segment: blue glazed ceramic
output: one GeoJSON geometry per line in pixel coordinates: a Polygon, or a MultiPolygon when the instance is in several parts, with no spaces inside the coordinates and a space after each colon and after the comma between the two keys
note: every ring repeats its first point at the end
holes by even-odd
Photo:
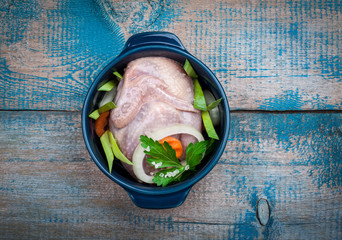
{"type": "Polygon", "coordinates": [[[228,138],[230,118],[230,113],[227,98],[221,84],[209,68],[199,60],[190,54],[174,34],[166,32],[146,32],[131,36],[126,43],[123,50],[114,60],[109,63],[97,77],[91,86],[85,99],[82,114],[82,128],[85,144],[92,158],[101,171],[108,177],[125,189],[132,200],[138,206],[144,208],[149,208],[160,209],[176,207],[183,203],[192,186],[209,173],[216,164],[224,151],[228,138]],[[103,153],[99,140],[94,131],[93,122],[87,116],[95,109],[94,104],[97,102],[98,94],[97,88],[116,70],[121,72],[129,62],[137,58],[148,56],[162,56],[176,60],[183,65],[187,58],[199,76],[202,87],[208,89],[218,98],[223,98],[219,106],[220,112],[220,124],[216,129],[220,139],[216,144],[212,153],[203,159],[198,171],[190,178],[182,182],[165,187],[160,187],[139,183],[129,175],[118,160],[114,161],[113,168],[111,174],[109,173],[106,159],[103,153]]]}

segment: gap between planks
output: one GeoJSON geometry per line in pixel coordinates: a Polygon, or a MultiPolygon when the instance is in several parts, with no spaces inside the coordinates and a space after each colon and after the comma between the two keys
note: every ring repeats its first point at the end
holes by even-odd
{"type": "MultiPolygon", "coordinates": [[[[311,113],[342,113],[342,110],[260,110],[254,109],[252,110],[230,110],[230,113],[268,113],[289,114],[306,113],[310,114],[311,113]]],[[[57,109],[49,110],[42,110],[24,109],[0,109],[0,112],[72,112],[79,113],[83,112],[79,110],[55,110],[57,109]]]]}

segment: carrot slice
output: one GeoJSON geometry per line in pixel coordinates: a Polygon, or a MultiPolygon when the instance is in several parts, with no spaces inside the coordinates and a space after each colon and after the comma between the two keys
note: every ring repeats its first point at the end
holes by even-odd
{"type": "Polygon", "coordinates": [[[108,119],[110,111],[106,111],[106,112],[101,113],[99,117],[95,122],[95,131],[98,137],[100,137],[105,133],[108,123],[108,119]]]}
{"type": "Polygon", "coordinates": [[[169,136],[164,138],[160,140],[159,139],[159,143],[163,144],[165,141],[174,149],[176,153],[176,157],[179,158],[180,158],[183,152],[183,148],[181,142],[181,141],[176,138],[169,136]]]}

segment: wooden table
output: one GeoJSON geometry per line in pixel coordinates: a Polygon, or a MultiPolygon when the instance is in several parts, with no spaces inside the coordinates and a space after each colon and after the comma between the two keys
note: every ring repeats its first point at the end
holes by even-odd
{"type": "Polygon", "coordinates": [[[7,0],[0,3],[0,225],[0,239],[7,239],[342,239],[342,89],[341,59],[342,1],[237,1],[153,0],[147,1],[83,0],[55,1],[51,0],[21,1],[7,0]],[[149,210],[136,207],[122,188],[110,180],[96,167],[86,149],[82,138],[80,117],[83,101],[89,86],[104,66],[119,54],[129,36],[142,31],[170,31],[177,35],[188,50],[210,67],[220,80],[228,96],[231,109],[231,132],[225,151],[216,167],[201,181],[192,188],[186,200],[180,207],[164,210],[149,210]]]}

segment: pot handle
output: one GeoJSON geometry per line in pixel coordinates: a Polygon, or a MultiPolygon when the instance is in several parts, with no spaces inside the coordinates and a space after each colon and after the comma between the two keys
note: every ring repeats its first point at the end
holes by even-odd
{"type": "Polygon", "coordinates": [[[183,45],[178,37],[172,33],[168,32],[142,32],[144,33],[139,33],[131,36],[127,41],[122,51],[122,53],[124,53],[134,48],[138,47],[156,45],[169,46],[179,48],[180,50],[187,51],[183,45]]]}
{"type": "Polygon", "coordinates": [[[177,207],[181,205],[183,203],[187,196],[191,188],[191,187],[173,193],[167,194],[165,194],[149,195],[141,193],[131,191],[126,189],[126,191],[131,199],[135,205],[141,208],[154,209],[164,209],[177,207]]]}

